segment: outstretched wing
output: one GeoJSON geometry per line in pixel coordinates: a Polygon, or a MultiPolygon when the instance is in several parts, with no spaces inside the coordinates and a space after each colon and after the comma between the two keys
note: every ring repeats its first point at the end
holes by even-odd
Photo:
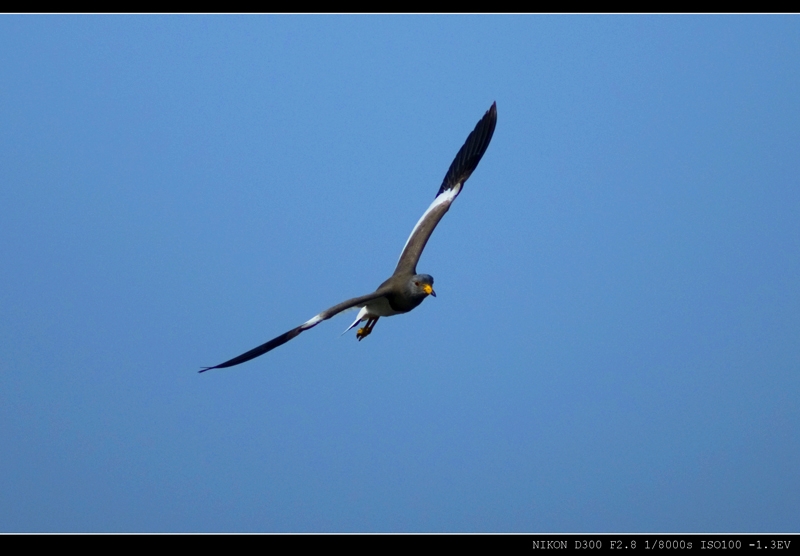
{"type": "Polygon", "coordinates": [[[433,202],[414,227],[403,249],[394,274],[403,273],[416,274],[416,265],[427,242],[436,226],[460,192],[465,182],[478,165],[490,142],[495,129],[497,118],[496,103],[493,103],[468,137],[453,161],[433,202]]]}
{"type": "Polygon", "coordinates": [[[251,350],[221,364],[211,367],[206,367],[198,371],[201,373],[209,370],[234,366],[248,361],[266,353],[277,347],[282,345],[294,338],[304,331],[312,328],[324,320],[326,320],[347,309],[362,305],[385,294],[384,290],[380,289],[368,295],[353,298],[338,304],[318,314],[299,326],[251,350]]]}

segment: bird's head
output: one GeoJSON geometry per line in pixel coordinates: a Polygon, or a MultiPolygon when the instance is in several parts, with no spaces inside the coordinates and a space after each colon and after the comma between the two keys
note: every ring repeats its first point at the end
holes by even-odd
{"type": "Polygon", "coordinates": [[[431,295],[436,297],[436,293],[433,289],[433,277],[426,274],[417,274],[412,277],[410,283],[411,291],[416,295],[424,294],[425,295],[431,295]]]}

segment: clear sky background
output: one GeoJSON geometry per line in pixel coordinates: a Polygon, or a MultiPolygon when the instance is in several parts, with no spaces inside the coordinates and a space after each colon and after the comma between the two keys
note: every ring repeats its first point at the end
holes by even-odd
{"type": "Polygon", "coordinates": [[[800,18],[795,16],[3,16],[0,27],[0,531],[799,531],[800,517],[800,18]],[[344,299],[369,292],[390,275],[411,228],[432,200],[453,157],[491,102],[497,101],[498,127],[486,155],[428,244],[418,270],[434,275],[437,294],[408,315],[381,319],[369,339],[340,336],[355,314],[334,318],[259,359],[231,369],[197,373],[266,341],[344,299]]]}

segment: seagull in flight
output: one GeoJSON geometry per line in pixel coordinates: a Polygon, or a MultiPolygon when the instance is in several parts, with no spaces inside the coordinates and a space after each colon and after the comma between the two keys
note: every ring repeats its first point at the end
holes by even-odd
{"type": "Polygon", "coordinates": [[[435,228],[461,191],[465,183],[477,166],[488,147],[495,129],[497,118],[496,103],[493,103],[468,136],[449,168],[434,200],[416,224],[404,246],[393,274],[377,288],[374,292],[344,301],[316,315],[304,323],[265,343],[229,360],[214,366],[202,368],[199,372],[230,367],[244,363],[262,355],[282,345],[323,321],[349,309],[360,308],[355,320],[345,332],[366,321],[365,325],[357,330],[356,337],[360,341],[369,335],[380,318],[409,312],[418,306],[429,296],[436,296],[433,287],[433,277],[427,274],[418,274],[416,268],[422,252],[435,228]]]}

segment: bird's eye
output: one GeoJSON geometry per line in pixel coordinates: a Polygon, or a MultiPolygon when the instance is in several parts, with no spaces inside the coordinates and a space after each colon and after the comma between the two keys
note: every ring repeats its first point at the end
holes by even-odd
{"type": "Polygon", "coordinates": [[[421,285],[420,284],[420,282],[416,281],[415,284],[417,286],[421,285]]]}

